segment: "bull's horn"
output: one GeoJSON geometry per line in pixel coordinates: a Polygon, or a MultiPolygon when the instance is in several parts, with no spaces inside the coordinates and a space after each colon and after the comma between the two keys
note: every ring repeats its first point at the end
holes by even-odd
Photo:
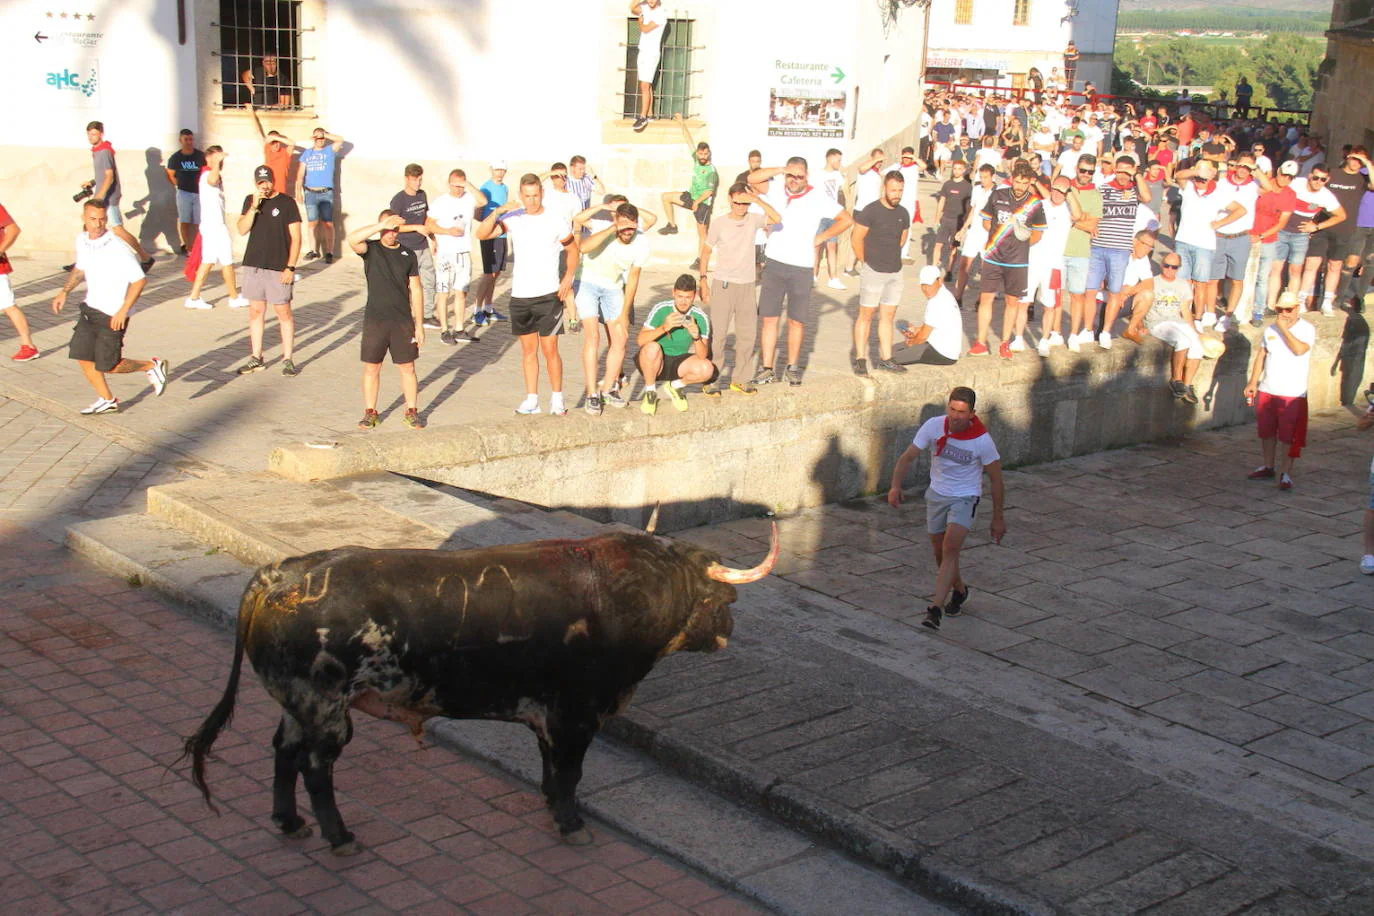
{"type": "Polygon", "coordinates": [[[652,511],[649,519],[644,530],[646,534],[654,534],[658,523],[659,511],[661,503],[656,503],[652,511]]]}
{"type": "Polygon", "coordinates": [[[772,522],[770,550],[766,557],[755,567],[745,570],[734,569],[718,563],[712,563],[706,570],[707,576],[714,580],[734,585],[751,583],[761,579],[770,573],[774,566],[779,553],[780,543],[776,522],[772,522]]]}

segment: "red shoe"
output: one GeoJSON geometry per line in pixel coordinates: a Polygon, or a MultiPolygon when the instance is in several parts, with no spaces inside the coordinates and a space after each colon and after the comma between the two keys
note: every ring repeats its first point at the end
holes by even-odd
{"type": "Polygon", "coordinates": [[[1290,476],[1286,473],[1279,475],[1278,486],[1279,490],[1287,491],[1293,489],[1293,482],[1290,476]]]}
{"type": "Polygon", "coordinates": [[[1274,479],[1276,475],[1275,469],[1271,467],[1259,467],[1247,475],[1247,479],[1254,480],[1263,480],[1274,479]]]}
{"type": "Polygon", "coordinates": [[[1012,359],[1012,353],[1009,341],[1003,341],[999,346],[998,354],[1001,359],[1012,359]]]}
{"type": "Polygon", "coordinates": [[[989,355],[989,349],[986,344],[979,342],[975,342],[970,347],[968,351],[968,356],[984,356],[989,355]]]}
{"type": "Polygon", "coordinates": [[[10,358],[15,361],[27,361],[35,359],[39,357],[39,352],[35,347],[27,345],[21,345],[17,352],[10,358]]]}

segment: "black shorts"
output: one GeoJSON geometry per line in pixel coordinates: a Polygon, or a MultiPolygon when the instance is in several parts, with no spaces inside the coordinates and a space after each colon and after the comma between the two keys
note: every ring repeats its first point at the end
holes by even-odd
{"type": "Polygon", "coordinates": [[[507,241],[505,237],[499,237],[494,239],[480,240],[480,245],[482,264],[482,270],[484,274],[498,274],[505,270],[507,255],[507,241]]]}
{"type": "MultiPolygon", "coordinates": [[[[695,353],[689,353],[671,356],[663,355],[663,362],[656,379],[652,380],[646,380],[647,385],[657,381],[671,381],[680,378],[680,367],[685,361],[694,357],[695,353]]],[[[718,375],[718,371],[713,371],[712,379],[718,375]]]]}
{"type": "Polygon", "coordinates": [[[69,346],[69,359],[93,362],[97,371],[104,373],[112,371],[122,358],[123,343],[128,324],[126,320],[125,329],[116,331],[110,327],[110,316],[82,302],[69,346]]]}
{"type": "Polygon", "coordinates": [[[1322,257],[1329,261],[1343,261],[1353,250],[1353,233],[1333,233],[1330,229],[1313,233],[1311,237],[1307,254],[1307,258],[1322,257]]]}
{"type": "Polygon", "coordinates": [[[950,222],[942,221],[937,227],[935,241],[937,245],[947,246],[955,244],[955,237],[960,229],[960,224],[957,222],[950,222]]]}
{"type": "Polygon", "coordinates": [[[558,331],[563,313],[563,304],[556,292],[541,296],[525,298],[510,297],[509,316],[512,333],[517,336],[537,333],[542,337],[554,336],[558,331]]]}
{"type": "Polygon", "coordinates": [[[1017,299],[1025,299],[1027,294],[1028,278],[1028,266],[1009,266],[997,264],[984,260],[981,271],[980,294],[989,293],[1001,293],[1017,299]]]}
{"type": "Polygon", "coordinates": [[[699,206],[694,206],[694,197],[687,191],[680,193],[679,202],[686,209],[693,210],[696,222],[703,225],[709,225],[712,211],[712,199],[708,197],[699,206]]]}
{"type": "Polygon", "coordinates": [[[389,351],[393,364],[406,364],[416,362],[420,350],[415,340],[415,325],[410,321],[365,318],[361,343],[361,361],[370,364],[381,364],[389,351]]]}

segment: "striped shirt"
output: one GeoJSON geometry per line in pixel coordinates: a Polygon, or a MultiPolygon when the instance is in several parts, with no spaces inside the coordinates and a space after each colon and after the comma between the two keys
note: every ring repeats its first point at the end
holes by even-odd
{"type": "Polygon", "coordinates": [[[1132,249],[1139,195],[1134,185],[1126,189],[1118,188],[1114,183],[1102,186],[1100,190],[1102,201],[1102,214],[1097,233],[1092,242],[1093,247],[1122,250],[1132,249]]]}
{"type": "Polygon", "coordinates": [[[580,179],[568,174],[566,189],[580,201],[581,209],[585,210],[591,206],[591,199],[595,186],[595,180],[587,174],[580,179]]]}

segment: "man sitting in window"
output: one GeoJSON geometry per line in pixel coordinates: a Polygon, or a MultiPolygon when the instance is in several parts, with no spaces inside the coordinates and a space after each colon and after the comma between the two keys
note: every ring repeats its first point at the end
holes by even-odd
{"type": "Polygon", "coordinates": [[[265,54],[259,67],[249,67],[242,72],[241,77],[248,91],[252,104],[257,107],[293,107],[291,91],[284,76],[279,69],[278,59],[275,54],[265,54]]]}

